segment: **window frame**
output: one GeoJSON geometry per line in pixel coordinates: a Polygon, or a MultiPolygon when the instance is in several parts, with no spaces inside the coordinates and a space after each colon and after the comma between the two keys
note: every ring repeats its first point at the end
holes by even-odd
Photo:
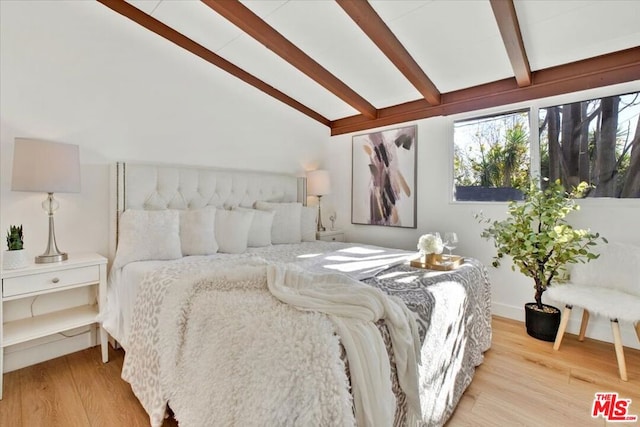
{"type": "MultiPolygon", "coordinates": [[[[448,199],[450,205],[507,205],[509,201],[455,201],[454,150],[455,145],[454,136],[454,122],[477,119],[511,113],[525,110],[529,111],[530,138],[529,142],[530,150],[530,170],[531,176],[540,176],[540,157],[539,136],[537,131],[532,133],[531,129],[537,129],[539,110],[565,104],[618,95],[640,92],[640,80],[576,92],[572,92],[547,98],[543,98],[479,110],[448,116],[449,122],[449,162],[448,172],[449,182],[448,199]]],[[[609,207],[636,208],[640,207],[640,198],[593,197],[580,199],[579,204],[588,207],[609,207]]]]}
{"type": "MultiPolygon", "coordinates": [[[[532,147],[532,133],[536,134],[535,140],[538,141],[537,132],[532,132],[531,129],[534,129],[533,125],[531,107],[522,106],[524,107],[500,110],[490,113],[478,115],[470,115],[467,117],[454,119],[451,123],[451,132],[450,157],[449,178],[450,176],[450,191],[449,200],[454,203],[507,203],[510,201],[482,200],[456,200],[455,197],[455,134],[455,124],[461,122],[487,119],[500,116],[505,116],[513,114],[524,113],[528,113],[529,135],[529,159],[531,164],[533,158],[532,147]]],[[[538,176],[540,170],[539,159],[539,144],[536,156],[538,160],[537,170],[538,176]]],[[[535,176],[533,173],[533,165],[529,164],[530,176],[535,176]]]]}

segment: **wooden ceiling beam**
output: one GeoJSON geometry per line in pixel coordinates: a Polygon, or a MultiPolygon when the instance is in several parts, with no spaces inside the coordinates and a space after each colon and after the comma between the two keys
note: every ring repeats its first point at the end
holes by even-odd
{"type": "Polygon", "coordinates": [[[527,57],[513,0],[489,0],[499,28],[500,33],[513,69],[518,86],[523,87],[531,85],[532,81],[532,77],[529,62],[527,57]]]}
{"type": "Polygon", "coordinates": [[[550,68],[539,70],[532,73],[532,85],[524,87],[519,87],[516,80],[512,78],[442,94],[442,103],[437,106],[431,106],[423,99],[381,109],[377,119],[371,120],[361,116],[354,116],[331,121],[331,136],[359,131],[442,115],[448,115],[511,104],[528,100],[547,97],[621,83],[640,79],[640,46],[629,49],[550,68]]]}
{"type": "Polygon", "coordinates": [[[292,43],[240,2],[236,0],[202,0],[202,2],[289,63],[365,116],[372,119],[377,117],[377,109],[371,104],[292,43]]]}
{"type": "Polygon", "coordinates": [[[437,88],[382,19],[376,12],[367,0],[335,0],[338,4],[410,82],[423,96],[429,104],[436,105],[440,104],[441,94],[437,88]]]}
{"type": "Polygon", "coordinates": [[[319,122],[327,126],[331,122],[323,116],[261,80],[247,72],[175,30],[145,13],[123,0],[97,0],[107,7],[190,52],[267,94],[319,122]]]}

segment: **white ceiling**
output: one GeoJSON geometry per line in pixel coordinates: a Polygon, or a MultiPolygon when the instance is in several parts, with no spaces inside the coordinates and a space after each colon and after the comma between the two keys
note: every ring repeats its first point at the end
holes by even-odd
{"type": "MultiPolygon", "coordinates": [[[[406,1],[385,0],[371,2],[372,6],[433,82],[441,94],[513,77],[513,71],[490,4],[488,0],[426,0],[406,1]]],[[[377,108],[382,108],[422,98],[420,94],[373,43],[333,0],[280,0],[251,0],[241,2],[316,61],[377,108]]],[[[530,67],[534,71],[633,47],[640,46],[640,1],[615,1],[515,0],[515,6],[530,67]]],[[[358,114],[356,110],[227,21],[200,1],[151,0],[130,0],[133,5],[331,120],[358,114]]]]}

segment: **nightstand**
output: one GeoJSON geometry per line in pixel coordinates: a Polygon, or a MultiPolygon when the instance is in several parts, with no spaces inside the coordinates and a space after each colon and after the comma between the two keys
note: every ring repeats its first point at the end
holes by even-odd
{"type": "Polygon", "coordinates": [[[315,234],[317,239],[323,241],[345,242],[346,240],[344,232],[340,230],[327,230],[325,231],[319,231],[315,234]]]}
{"type": "MultiPolygon", "coordinates": [[[[2,295],[0,307],[0,316],[2,323],[0,330],[0,400],[2,396],[2,377],[5,347],[66,331],[72,329],[97,323],[97,317],[100,307],[106,307],[106,273],[107,258],[97,254],[70,254],[67,261],[49,264],[31,264],[25,268],[1,271],[2,295]],[[3,306],[6,302],[26,298],[33,298],[41,295],[64,291],[82,287],[93,287],[96,297],[94,303],[11,321],[4,322],[3,306]]],[[[98,324],[103,363],[108,362],[107,332],[98,324]]]]}

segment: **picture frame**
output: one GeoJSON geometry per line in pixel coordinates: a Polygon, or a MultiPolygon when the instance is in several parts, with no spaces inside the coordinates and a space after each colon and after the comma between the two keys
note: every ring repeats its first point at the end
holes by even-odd
{"type": "Polygon", "coordinates": [[[408,228],[416,228],[417,146],[417,124],[352,136],[352,193],[351,220],[352,224],[374,225],[408,228]]]}

